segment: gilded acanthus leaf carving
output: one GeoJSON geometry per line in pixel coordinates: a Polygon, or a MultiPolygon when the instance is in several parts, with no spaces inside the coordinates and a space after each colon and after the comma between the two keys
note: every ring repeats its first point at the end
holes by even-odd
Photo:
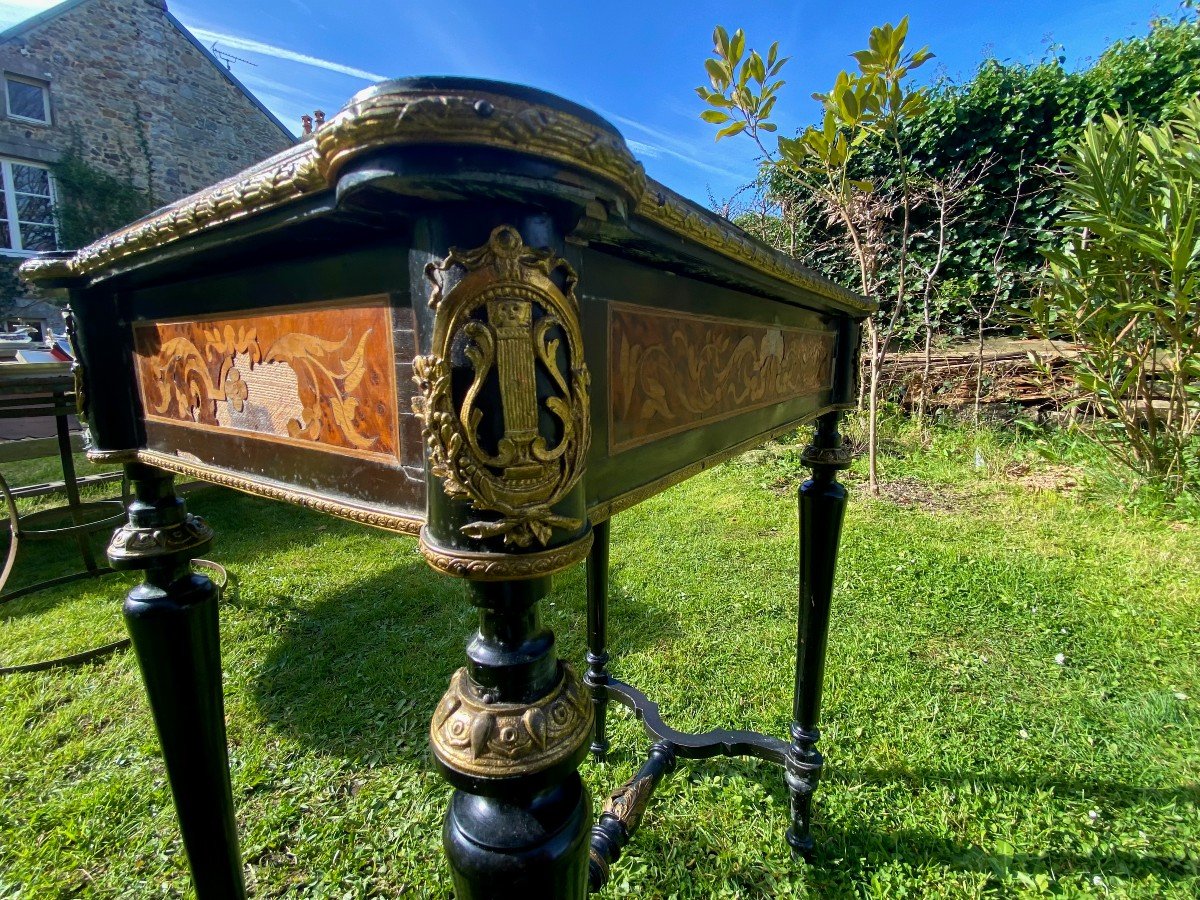
{"type": "Polygon", "coordinates": [[[498,515],[468,523],[460,531],[475,539],[503,537],[504,543],[522,547],[549,544],[554,527],[574,532],[584,523],[553,511],[579,481],[590,442],[589,375],[583,357],[573,269],[550,252],[527,247],[516,230],[503,225],[493,231],[487,245],[470,250],[452,249],[446,260],[428,265],[426,274],[431,284],[430,305],[437,309],[432,354],[413,359],[414,376],[420,395],[414,399],[414,411],[423,418],[430,468],[450,498],[468,501],[474,510],[498,515]],[[470,364],[471,382],[460,398],[455,396],[450,359],[456,345],[470,364]],[[501,409],[484,410],[481,399],[488,384],[497,386],[501,409]],[[554,435],[543,434],[544,411],[555,421],[554,435]],[[463,274],[447,292],[445,276],[453,269],[463,274]],[[552,388],[539,391],[539,372],[552,388]]]}

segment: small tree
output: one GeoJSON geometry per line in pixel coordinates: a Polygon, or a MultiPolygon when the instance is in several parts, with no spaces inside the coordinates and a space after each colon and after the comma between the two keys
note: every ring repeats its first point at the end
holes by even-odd
{"type": "Polygon", "coordinates": [[[924,91],[905,88],[908,74],[934,56],[925,48],[906,54],[904,46],[909,24],[906,16],[896,27],[889,24],[870,30],[868,48],[852,54],[858,64],[858,72],[840,71],[829,93],[812,95],[822,104],[822,121],[794,138],[778,136],[776,150],[768,149],[763,136],[778,129],[770,120],[783,80],[776,78],[788,58],[778,58],[778,41],[771,44],[765,59],[753,50],[745,54],[745,34],[738,29],[732,37],[719,25],[714,32],[714,57],[704,62],[712,86],[696,88],[698,94],[710,107],[700,117],[720,127],[716,139],[744,133],[757,144],[769,176],[780,177],[823,211],[832,225],[838,226],[857,263],[861,293],[880,301],[880,257],[897,247],[898,277],[895,299],[867,321],[868,365],[868,462],[870,491],[878,493],[877,462],[878,388],[886,355],[908,292],[908,244],[913,198],[900,136],[904,123],[924,110],[924,91]],[[899,197],[877,190],[871,183],[853,178],[851,165],[857,148],[872,134],[883,135],[894,147],[901,161],[899,197]]]}
{"type": "Polygon", "coordinates": [[[1200,98],[1186,104],[1178,119],[1161,126],[1143,126],[1114,114],[1087,128],[1065,159],[1068,211],[1062,221],[1063,247],[1050,253],[1044,289],[1032,305],[1033,319],[1044,337],[1065,336],[1077,345],[1069,366],[1084,401],[1103,415],[1095,420],[1092,432],[1114,457],[1142,475],[1161,483],[1169,496],[1176,496],[1198,480],[1196,442],[1200,421],[1200,98]]]}
{"type": "Polygon", "coordinates": [[[932,367],[932,348],[935,332],[939,324],[935,301],[942,276],[942,267],[950,251],[949,229],[964,217],[963,208],[972,192],[976,190],[981,179],[992,164],[988,160],[977,170],[969,170],[957,165],[946,177],[925,179],[918,194],[918,205],[924,205],[933,209],[933,219],[926,237],[933,249],[931,258],[924,262],[918,261],[915,265],[922,278],[921,303],[921,317],[923,352],[923,362],[917,407],[917,421],[924,424],[932,367]]]}

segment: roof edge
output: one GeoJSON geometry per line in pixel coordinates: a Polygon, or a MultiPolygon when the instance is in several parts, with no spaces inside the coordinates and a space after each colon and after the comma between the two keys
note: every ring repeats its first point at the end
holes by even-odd
{"type": "MultiPolygon", "coordinates": [[[[288,129],[278,117],[226,67],[220,61],[164,4],[163,11],[166,18],[228,81],[245,95],[257,109],[261,112],[277,127],[290,143],[295,144],[299,138],[288,129]]],[[[86,0],[67,0],[73,3],[86,2],[86,0]]]]}
{"type": "Polygon", "coordinates": [[[18,37],[56,17],[89,1],[87,0],[65,0],[65,1],[27,18],[17,23],[0,33],[0,42],[18,37]]]}
{"type": "MultiPolygon", "coordinates": [[[[159,0],[152,4],[160,9],[168,22],[199,51],[214,68],[237,89],[277,128],[290,144],[295,144],[299,138],[251,91],[171,12],[165,0],[159,0]]],[[[17,38],[84,4],[90,0],[63,0],[65,1],[23,20],[0,33],[0,43],[17,38]]]]}

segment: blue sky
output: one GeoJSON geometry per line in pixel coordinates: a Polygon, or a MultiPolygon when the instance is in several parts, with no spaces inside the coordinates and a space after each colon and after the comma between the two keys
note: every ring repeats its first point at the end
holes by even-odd
{"type": "MultiPolygon", "coordinates": [[[[321,107],[331,116],[356,90],[385,77],[421,74],[468,75],[527,83],[596,109],[619,128],[652,177],[703,204],[726,199],[753,176],[755,152],[748,142],[735,139],[713,143],[714,129],[697,119],[702,106],[692,89],[701,82],[714,24],[745,28],[749,45],[764,50],[775,39],[791,59],[783,73],[788,82],[778,103],[780,130],[785,134],[814,120],[817,107],[810,94],[828,88],[838,70],[853,64],[846,54],[865,46],[869,27],[910,14],[910,42],[929,45],[939,58],[918,72],[927,81],[940,73],[965,79],[986,56],[1025,62],[1040,60],[1050,43],[1062,45],[1071,65],[1082,65],[1115,39],[1145,32],[1151,16],[1176,14],[1175,0],[921,0],[844,3],[760,0],[752,3],[664,0],[505,0],[358,0],[328,4],[313,0],[169,0],[170,10],[206,44],[248,62],[233,62],[233,70],[284,123],[299,133],[299,115],[321,107]]],[[[42,0],[0,0],[0,29],[55,4],[42,0]]]]}

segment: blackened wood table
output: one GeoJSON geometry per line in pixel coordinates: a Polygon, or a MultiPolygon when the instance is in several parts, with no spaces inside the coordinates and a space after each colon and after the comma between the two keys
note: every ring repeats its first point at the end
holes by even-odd
{"type": "Polygon", "coordinates": [[[787,840],[799,854],[811,849],[810,804],[822,768],[817,727],[833,572],[846,495],[834,475],[849,462],[836,423],[854,397],[860,324],[871,306],[647,178],[615,129],[590,111],[543,92],[505,84],[444,78],[391,81],[361,92],[311,139],[74,253],[43,256],[22,266],[26,278],[69,289],[85,408],[100,460],[123,461],[135,495],[107,553],[114,567],[145,569],[144,583],[127,595],[125,613],[158,730],[196,890],[201,900],[244,896],[229,778],[221,693],[216,589],[187,566],[213,539],[209,526],[186,510],[172,483],[176,472],[415,536],[434,570],[466,580],[480,625],[430,724],[433,757],[452,786],[443,839],[458,897],[581,897],[599,886],[638,823],[653,787],[677,759],[749,754],[781,764],[793,802],[787,840]],[[799,489],[800,579],[794,723],[787,738],[746,732],[678,733],[663,722],[653,701],[607,674],[606,609],[609,521],[617,513],[695,473],[813,419],[817,430],[805,458],[815,475],[799,489]],[[634,710],[655,742],[635,781],[615,792],[595,826],[577,766],[589,750],[604,754],[606,706],[613,699],[634,710]],[[536,606],[555,573],[587,560],[589,652],[583,676],[559,659],[536,606]]]}

